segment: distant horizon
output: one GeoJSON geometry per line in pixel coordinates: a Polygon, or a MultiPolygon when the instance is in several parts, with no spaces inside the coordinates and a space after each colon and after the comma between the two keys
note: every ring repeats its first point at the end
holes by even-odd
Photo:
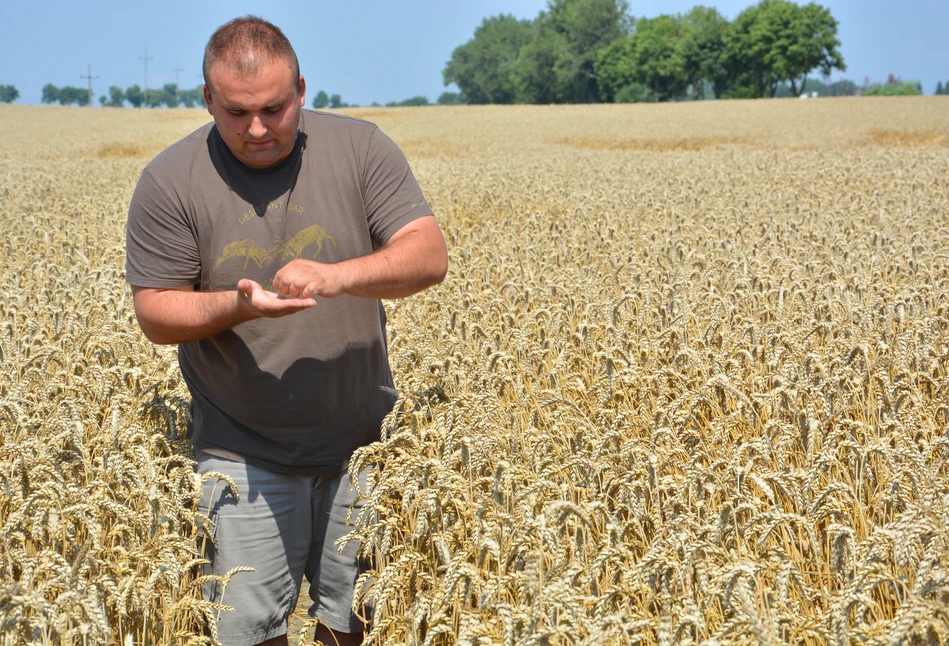
{"type": "MultiPolygon", "coordinates": [[[[15,104],[40,105],[43,85],[87,87],[88,64],[92,66],[94,106],[110,87],[144,86],[144,55],[148,49],[148,88],[157,89],[178,79],[181,89],[191,89],[203,83],[199,70],[204,44],[212,31],[231,18],[255,12],[281,27],[294,45],[308,86],[307,106],[319,90],[340,95],[344,102],[366,106],[424,96],[433,104],[442,92],[459,90],[442,82],[442,72],[454,48],[470,40],[483,19],[503,13],[530,20],[547,7],[546,0],[483,0],[452,7],[432,0],[421,0],[402,6],[371,0],[357,6],[330,4],[317,6],[297,1],[276,3],[261,12],[256,4],[244,1],[200,3],[173,0],[160,6],[143,6],[100,0],[79,6],[60,0],[0,7],[0,21],[5,33],[0,49],[5,64],[0,73],[0,85],[14,85],[21,94],[15,104]],[[101,34],[103,29],[115,30],[102,37],[77,38],[75,34],[101,34]]],[[[943,35],[949,23],[949,4],[927,0],[906,0],[897,11],[881,0],[859,3],[853,0],[835,0],[817,3],[828,8],[839,24],[838,34],[847,71],[833,71],[830,82],[845,78],[861,85],[868,76],[871,82],[884,83],[889,74],[920,82],[926,95],[934,94],[938,82],[949,83],[949,41],[943,35]]],[[[685,12],[702,2],[639,2],[630,12],[637,18],[685,12]]],[[[712,4],[730,20],[755,2],[728,1],[712,4]]]]}

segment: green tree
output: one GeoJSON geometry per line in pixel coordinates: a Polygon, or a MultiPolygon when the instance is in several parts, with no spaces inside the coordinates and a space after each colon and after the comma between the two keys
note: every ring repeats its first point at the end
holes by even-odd
{"type": "Polygon", "coordinates": [[[398,105],[408,107],[427,106],[431,104],[430,103],[427,97],[422,95],[417,95],[399,102],[398,105]]]}
{"type": "Polygon", "coordinates": [[[163,88],[163,92],[165,100],[164,103],[168,108],[178,108],[181,102],[180,95],[180,90],[176,83],[168,83],[163,88]]]}
{"type": "Polygon", "coordinates": [[[137,108],[142,106],[144,101],[144,96],[141,88],[136,84],[125,89],[125,98],[133,107],[137,108]]]}
{"type": "Polygon", "coordinates": [[[562,102],[564,93],[558,86],[558,76],[555,66],[558,60],[568,59],[566,39],[563,35],[544,25],[544,21],[540,19],[539,34],[521,49],[512,71],[512,76],[515,86],[515,101],[519,103],[547,104],[562,102]]]}
{"type": "Polygon", "coordinates": [[[799,96],[805,89],[808,73],[818,68],[825,77],[834,69],[845,70],[846,66],[839,51],[840,42],[837,36],[837,23],[828,10],[814,3],[802,7],[788,0],[762,0],[759,4],[748,8],[741,13],[725,34],[725,58],[735,90],[733,96],[774,97],[780,81],[787,81],[794,96],[799,96]]]}
{"type": "MultiPolygon", "coordinates": [[[[848,96],[852,96],[856,94],[856,85],[853,81],[842,79],[836,82],[829,83],[816,79],[809,79],[807,83],[807,94],[815,94],[819,97],[848,96]]],[[[794,95],[789,82],[781,82],[778,86],[775,96],[777,98],[793,97],[794,95]]]]}
{"type": "Polygon", "coordinates": [[[0,103],[11,103],[19,97],[19,92],[14,85],[0,85],[0,103]]]}
{"type": "Polygon", "coordinates": [[[194,88],[189,90],[182,90],[180,93],[180,100],[188,108],[198,107],[205,108],[206,106],[204,95],[204,85],[199,85],[194,88]]]}
{"type": "Polygon", "coordinates": [[[780,2],[772,0],[768,14],[770,27],[779,35],[772,49],[772,58],[775,71],[778,77],[789,82],[794,95],[799,96],[805,89],[808,74],[817,68],[825,78],[835,69],[845,71],[846,67],[839,49],[841,43],[837,36],[838,23],[832,16],[829,10],[812,2],[802,7],[790,2],[780,2]]]}
{"type": "Polygon", "coordinates": [[[832,83],[826,85],[824,96],[852,96],[856,95],[857,86],[855,82],[847,79],[842,78],[836,82],[832,83]]]}
{"type": "Polygon", "coordinates": [[[885,84],[874,84],[863,90],[862,96],[913,96],[922,94],[921,84],[917,81],[913,80],[904,81],[897,79],[893,82],[889,82],[885,84]]]}
{"type": "Polygon", "coordinates": [[[386,107],[414,107],[431,105],[427,97],[421,95],[417,95],[401,101],[393,101],[386,103],[386,107]]]}
{"type": "Polygon", "coordinates": [[[316,93],[316,94],[312,103],[313,109],[322,109],[326,108],[329,104],[329,97],[325,91],[321,90],[316,93]]]}
{"type": "Polygon", "coordinates": [[[122,89],[117,86],[109,86],[109,93],[108,102],[103,104],[112,107],[123,107],[125,99],[125,94],[122,89]]]}
{"type": "MultiPolygon", "coordinates": [[[[685,65],[686,61],[683,53],[684,23],[682,19],[667,14],[650,19],[644,18],[637,21],[633,36],[615,42],[600,52],[597,58],[595,69],[600,83],[602,97],[607,100],[615,100],[620,90],[634,85],[647,87],[652,91],[652,101],[665,101],[677,98],[684,94],[690,81],[685,65]]],[[[624,95],[624,102],[632,101],[631,97],[639,97],[639,87],[635,87],[624,95]]]]}
{"type": "Polygon", "coordinates": [[[444,92],[437,98],[437,105],[462,105],[470,103],[464,93],[448,92],[444,92]]]}
{"type": "Polygon", "coordinates": [[[17,89],[14,85],[0,85],[0,102],[5,103],[11,103],[19,97],[19,93],[17,89]]]}
{"type": "Polygon", "coordinates": [[[51,83],[48,83],[43,86],[41,100],[43,104],[51,104],[59,101],[60,89],[51,83]]]}
{"type": "Polygon", "coordinates": [[[88,89],[69,86],[64,86],[58,90],[57,102],[61,105],[70,105],[74,104],[80,106],[86,106],[89,102],[88,89]]]}
{"type": "Polygon", "coordinates": [[[156,108],[163,106],[170,108],[177,107],[178,101],[176,94],[176,85],[173,83],[169,83],[160,88],[150,88],[148,92],[147,103],[147,107],[156,108]]]}
{"type": "Polygon", "coordinates": [[[195,88],[183,90],[179,90],[179,99],[182,105],[188,108],[193,108],[197,106],[204,106],[203,86],[200,85],[195,88]]]}
{"type": "Polygon", "coordinates": [[[517,101],[531,103],[583,103],[601,101],[595,65],[599,52],[626,35],[629,21],[626,0],[548,0],[547,10],[538,16],[536,33],[532,41],[521,48],[513,70],[517,101]]]}
{"type": "Polygon", "coordinates": [[[163,99],[163,104],[170,108],[178,108],[180,103],[180,93],[176,83],[169,83],[164,85],[162,89],[163,99]]]}
{"type": "Polygon", "coordinates": [[[729,90],[726,96],[733,98],[747,98],[769,96],[774,96],[779,80],[775,75],[770,65],[766,63],[770,56],[771,42],[774,36],[766,30],[762,6],[769,0],[764,0],[761,4],[749,7],[740,13],[725,34],[724,61],[729,73],[729,90]]]}
{"type": "Polygon", "coordinates": [[[706,82],[711,84],[715,97],[720,98],[728,88],[729,76],[724,60],[725,33],[730,23],[714,8],[697,6],[682,17],[681,48],[685,73],[692,87],[694,98],[704,99],[706,82]]]}
{"type": "Polygon", "coordinates": [[[634,82],[620,89],[616,94],[614,99],[616,103],[643,103],[652,101],[654,97],[652,90],[648,87],[639,83],[634,82]]]}
{"type": "Polygon", "coordinates": [[[636,80],[652,90],[655,101],[664,101],[678,98],[684,94],[689,84],[690,79],[686,68],[686,62],[682,46],[684,24],[679,18],[669,15],[662,15],[655,18],[638,20],[633,38],[633,52],[636,69],[636,80]]]}
{"type": "Polygon", "coordinates": [[[614,101],[621,89],[637,82],[639,69],[636,61],[635,42],[632,36],[615,41],[598,53],[594,68],[598,81],[598,85],[601,99],[605,101],[614,101]]]}
{"type": "Polygon", "coordinates": [[[446,86],[454,82],[471,103],[482,104],[496,103],[507,104],[515,102],[516,90],[513,74],[514,66],[521,48],[533,39],[536,31],[534,21],[517,19],[510,15],[502,14],[494,17],[485,18],[480,26],[476,28],[474,37],[466,43],[455,48],[443,71],[443,79],[446,86]]]}
{"type": "Polygon", "coordinates": [[[85,106],[89,104],[89,94],[87,89],[69,86],[58,88],[51,83],[47,83],[42,89],[42,102],[48,104],[57,102],[61,105],[72,105],[85,106]]]}
{"type": "Polygon", "coordinates": [[[936,86],[935,95],[942,95],[944,92],[944,87],[941,81],[939,81],[936,86]]]}
{"type": "Polygon", "coordinates": [[[329,107],[334,109],[343,107],[343,103],[339,94],[334,94],[329,97],[329,107]]]}

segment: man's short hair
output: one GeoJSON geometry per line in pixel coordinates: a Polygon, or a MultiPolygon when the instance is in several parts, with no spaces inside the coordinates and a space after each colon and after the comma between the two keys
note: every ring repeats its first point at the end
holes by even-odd
{"type": "Polygon", "coordinates": [[[248,15],[231,20],[220,27],[212,34],[205,48],[202,70],[206,85],[211,89],[209,71],[215,63],[223,63],[241,75],[253,76],[257,73],[262,60],[282,59],[290,63],[298,94],[300,90],[298,57],[288,39],[278,27],[258,16],[248,15]]]}

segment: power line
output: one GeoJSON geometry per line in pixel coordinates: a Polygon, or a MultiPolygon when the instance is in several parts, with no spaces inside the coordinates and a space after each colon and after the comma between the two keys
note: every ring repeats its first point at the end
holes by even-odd
{"type": "Polygon", "coordinates": [[[87,64],[88,76],[80,75],[80,78],[84,79],[88,79],[88,105],[91,107],[93,104],[93,91],[92,80],[100,78],[97,76],[93,77],[91,74],[91,64],[87,64]]]}
{"type": "Polygon", "coordinates": [[[144,78],[143,101],[143,107],[148,107],[148,86],[147,82],[148,74],[147,72],[148,68],[148,61],[152,59],[148,56],[147,52],[147,48],[144,49],[145,53],[144,57],[139,57],[138,56],[139,60],[144,60],[144,78]]]}

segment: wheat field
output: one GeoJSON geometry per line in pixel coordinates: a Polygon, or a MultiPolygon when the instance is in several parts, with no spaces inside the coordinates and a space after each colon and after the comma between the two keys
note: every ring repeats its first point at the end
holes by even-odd
{"type": "MultiPolygon", "coordinates": [[[[390,358],[401,397],[378,442],[355,454],[350,469],[370,468],[367,517],[355,518],[353,535],[375,564],[360,586],[375,612],[369,644],[884,644],[949,643],[949,102],[942,97],[887,97],[646,105],[371,108],[346,111],[376,123],[402,146],[446,234],[452,263],[445,283],[412,298],[388,303],[390,358]]],[[[184,438],[189,405],[172,348],[151,346],[137,328],[124,273],[124,223],[128,201],[142,168],[156,153],[210,118],[203,112],[0,106],[7,141],[0,154],[0,530],[0,644],[213,643],[218,608],[201,599],[195,538],[204,522],[190,448],[184,438]]],[[[294,621],[290,638],[307,644],[313,622],[294,621]]]]}

